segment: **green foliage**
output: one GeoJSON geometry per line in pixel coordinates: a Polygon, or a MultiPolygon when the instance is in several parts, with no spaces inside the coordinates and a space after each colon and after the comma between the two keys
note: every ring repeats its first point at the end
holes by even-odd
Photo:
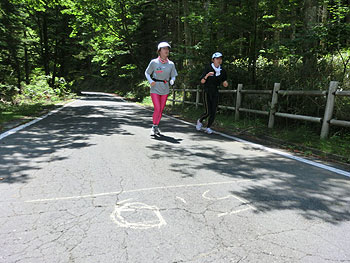
{"type": "Polygon", "coordinates": [[[66,97],[70,95],[70,93],[66,83],[63,78],[57,78],[55,87],[49,87],[49,83],[52,77],[44,75],[38,75],[33,77],[30,84],[22,83],[22,92],[15,97],[15,101],[20,104],[31,102],[39,103],[52,102],[59,101],[62,97],[66,97]]]}
{"type": "Polygon", "coordinates": [[[51,98],[51,97],[56,95],[54,90],[50,87],[48,83],[49,77],[48,77],[44,75],[39,75],[41,76],[35,76],[32,81],[31,84],[25,85],[23,82],[22,94],[17,96],[20,98],[36,101],[45,100],[51,98]]]}
{"type": "Polygon", "coordinates": [[[138,100],[141,101],[147,96],[149,95],[150,89],[150,83],[149,85],[148,81],[143,81],[137,85],[136,90],[134,90],[135,95],[138,100]]]}
{"type": "Polygon", "coordinates": [[[150,86],[148,82],[149,81],[143,81],[138,84],[131,90],[122,90],[118,89],[117,93],[126,98],[131,99],[138,102],[142,102],[144,99],[149,97],[150,91],[150,86]]]}
{"type": "Polygon", "coordinates": [[[146,96],[146,98],[145,96],[140,104],[144,106],[153,106],[153,104],[151,96],[146,96]]]}
{"type": "Polygon", "coordinates": [[[8,84],[4,84],[0,83],[0,101],[7,101],[11,100],[12,97],[17,93],[19,89],[15,86],[8,84]]]}

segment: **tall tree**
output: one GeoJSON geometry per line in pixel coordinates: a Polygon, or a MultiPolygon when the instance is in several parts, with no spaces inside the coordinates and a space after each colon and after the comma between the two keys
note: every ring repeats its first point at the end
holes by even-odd
{"type": "Polygon", "coordinates": [[[4,0],[0,2],[0,10],[1,14],[0,19],[0,24],[2,25],[3,33],[0,41],[5,51],[2,55],[7,57],[3,57],[3,59],[7,60],[9,64],[12,68],[15,73],[17,81],[15,81],[20,92],[21,88],[22,75],[21,68],[21,59],[19,55],[21,50],[21,39],[20,32],[22,32],[22,25],[20,17],[20,14],[14,5],[8,0],[4,0]]]}
{"type": "Polygon", "coordinates": [[[317,44],[317,40],[315,39],[314,28],[317,24],[318,2],[317,0],[305,0],[303,10],[304,17],[303,21],[304,29],[304,38],[303,53],[304,73],[306,78],[310,77],[315,70],[317,65],[317,56],[315,48],[317,44]]]}

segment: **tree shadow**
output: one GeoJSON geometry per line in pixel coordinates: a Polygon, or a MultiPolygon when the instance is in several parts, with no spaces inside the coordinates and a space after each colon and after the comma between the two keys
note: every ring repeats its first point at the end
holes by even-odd
{"type": "Polygon", "coordinates": [[[120,135],[123,136],[135,136],[127,127],[133,126],[142,127],[150,127],[151,113],[124,102],[120,99],[113,97],[100,95],[88,95],[80,99],[83,101],[88,101],[88,105],[79,105],[73,104],[64,108],[58,112],[47,117],[39,122],[5,138],[0,141],[0,175],[4,179],[0,180],[0,184],[5,184],[24,183],[31,179],[31,175],[34,171],[39,170],[48,162],[58,161],[66,159],[70,157],[58,156],[55,153],[64,149],[81,149],[95,145],[91,141],[91,136],[99,135],[104,136],[120,135]]]}
{"type": "MultiPolygon", "coordinates": [[[[188,178],[200,178],[211,175],[233,179],[250,179],[250,183],[238,190],[232,186],[231,193],[246,199],[257,208],[256,213],[267,213],[273,211],[281,211],[292,210],[309,220],[319,220],[336,224],[350,220],[350,179],[340,176],[328,171],[273,154],[251,145],[243,145],[217,135],[206,135],[183,123],[169,120],[161,123],[161,128],[165,135],[158,138],[159,143],[153,143],[145,147],[152,151],[150,158],[156,160],[167,159],[173,176],[177,176],[181,179],[188,178]],[[174,132],[185,137],[175,138],[165,134],[169,132],[174,132]],[[230,150],[240,147],[241,152],[230,150]],[[182,138],[186,138],[186,144],[182,143],[182,138]],[[250,151],[258,154],[249,154],[250,151]]],[[[151,128],[151,112],[137,107],[133,104],[123,103],[120,99],[103,96],[92,95],[80,98],[88,102],[88,105],[81,106],[73,104],[29,127],[0,141],[0,174],[4,179],[0,183],[5,184],[25,183],[29,181],[33,172],[41,169],[46,163],[68,159],[68,156],[60,156],[56,153],[64,149],[72,149],[77,150],[93,146],[90,136],[135,136],[128,128],[133,127],[151,128]]]]}
{"type": "MultiPolygon", "coordinates": [[[[250,183],[241,189],[233,188],[230,192],[247,200],[258,209],[255,213],[267,213],[273,211],[292,210],[309,220],[320,220],[334,224],[350,220],[350,179],[316,167],[289,159],[270,153],[259,154],[259,156],[246,156],[238,154],[233,154],[220,147],[198,145],[187,147],[174,147],[164,144],[148,146],[155,152],[151,159],[165,159],[172,160],[170,170],[181,178],[200,178],[206,173],[227,177],[231,179],[250,179],[250,183]]],[[[247,150],[262,150],[250,145],[242,146],[236,145],[247,150]]],[[[221,138],[222,142],[230,142],[234,148],[237,143],[221,138]]]]}

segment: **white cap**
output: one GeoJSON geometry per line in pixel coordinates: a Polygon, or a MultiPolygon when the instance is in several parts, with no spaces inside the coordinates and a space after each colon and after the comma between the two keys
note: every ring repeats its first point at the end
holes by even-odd
{"type": "Polygon", "coordinates": [[[169,43],[165,42],[160,42],[158,45],[158,50],[162,49],[160,48],[169,47],[170,49],[171,45],[170,47],[169,43]]]}
{"type": "Polygon", "coordinates": [[[215,58],[222,57],[223,55],[219,52],[217,52],[212,55],[212,59],[215,58]]]}

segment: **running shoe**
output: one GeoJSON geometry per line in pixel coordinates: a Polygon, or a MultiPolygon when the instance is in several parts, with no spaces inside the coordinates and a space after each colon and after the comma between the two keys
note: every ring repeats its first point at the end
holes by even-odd
{"type": "Polygon", "coordinates": [[[156,127],[154,124],[151,129],[150,135],[152,136],[156,135],[156,127]]]}
{"type": "Polygon", "coordinates": [[[199,120],[197,120],[196,129],[198,131],[200,131],[203,125],[199,120]]]}
{"type": "Polygon", "coordinates": [[[206,128],[205,132],[208,134],[212,134],[213,132],[213,130],[212,129],[208,127],[209,128],[206,128]]]}
{"type": "Polygon", "coordinates": [[[155,130],[155,134],[157,135],[161,135],[161,132],[158,125],[157,127],[156,125],[155,130]]]}

